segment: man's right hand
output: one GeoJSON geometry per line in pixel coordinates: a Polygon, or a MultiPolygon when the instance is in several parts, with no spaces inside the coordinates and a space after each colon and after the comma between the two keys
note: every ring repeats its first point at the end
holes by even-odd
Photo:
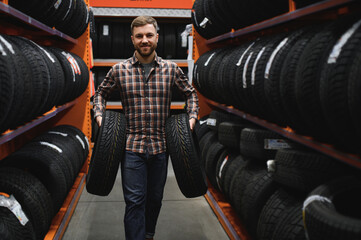
{"type": "Polygon", "coordinates": [[[101,126],[102,120],[102,116],[97,116],[95,120],[96,120],[96,122],[100,128],[101,126]]]}

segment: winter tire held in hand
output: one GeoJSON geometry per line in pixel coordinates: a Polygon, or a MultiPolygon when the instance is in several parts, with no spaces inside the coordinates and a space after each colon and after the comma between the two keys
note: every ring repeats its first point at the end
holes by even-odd
{"type": "Polygon", "coordinates": [[[205,172],[201,164],[199,146],[195,132],[191,132],[187,114],[172,115],[167,121],[165,127],[167,147],[170,156],[179,188],[185,197],[189,198],[201,196],[205,194],[207,190],[207,185],[205,176],[205,172]]]}
{"type": "Polygon", "coordinates": [[[126,123],[125,116],[121,113],[113,111],[106,111],[103,117],[102,123],[98,133],[89,167],[89,169],[86,181],[86,188],[89,193],[102,196],[107,196],[111,191],[114,185],[120,162],[122,161],[125,152],[125,137],[126,123]]]}

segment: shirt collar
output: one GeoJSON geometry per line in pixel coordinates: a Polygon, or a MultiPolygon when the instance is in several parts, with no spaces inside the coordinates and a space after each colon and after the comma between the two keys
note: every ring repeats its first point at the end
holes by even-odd
{"type": "MultiPolygon", "coordinates": [[[[135,54],[135,53],[134,51],[133,57],[131,59],[131,63],[132,65],[139,64],[140,64],[140,63],[135,54]]],[[[157,53],[155,53],[155,60],[154,60],[157,65],[159,65],[161,62],[161,57],[159,57],[158,58],[157,53]]]]}

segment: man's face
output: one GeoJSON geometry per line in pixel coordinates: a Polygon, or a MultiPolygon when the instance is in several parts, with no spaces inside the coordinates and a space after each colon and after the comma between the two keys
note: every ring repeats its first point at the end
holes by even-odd
{"type": "Polygon", "coordinates": [[[158,35],[155,28],[152,24],[146,24],[146,25],[133,28],[133,33],[131,37],[134,46],[137,51],[141,56],[146,57],[152,54],[156,48],[157,46],[158,39],[158,35]]]}

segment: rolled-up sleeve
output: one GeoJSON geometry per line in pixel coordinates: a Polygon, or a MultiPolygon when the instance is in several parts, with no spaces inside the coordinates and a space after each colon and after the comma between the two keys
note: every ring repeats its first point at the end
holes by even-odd
{"type": "Polygon", "coordinates": [[[107,74],[105,78],[101,84],[100,84],[95,92],[93,100],[93,104],[94,118],[98,116],[102,116],[105,111],[106,107],[106,103],[111,93],[118,88],[117,81],[116,81],[114,76],[115,71],[115,67],[112,67],[107,74]]]}
{"type": "Polygon", "coordinates": [[[182,91],[186,98],[186,104],[187,108],[186,108],[189,118],[198,118],[199,106],[198,97],[195,88],[189,83],[188,78],[178,66],[176,68],[176,78],[175,83],[180,90],[182,91]]]}

